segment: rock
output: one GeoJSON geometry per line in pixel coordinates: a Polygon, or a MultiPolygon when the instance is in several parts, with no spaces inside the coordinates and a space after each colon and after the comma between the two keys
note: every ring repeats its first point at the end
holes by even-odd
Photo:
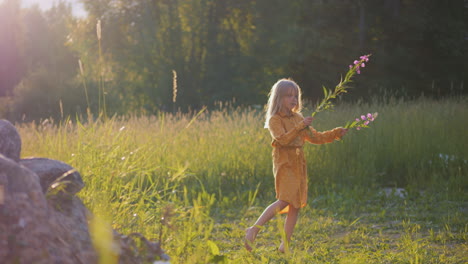
{"type": "Polygon", "coordinates": [[[161,247],[159,242],[152,242],[146,239],[144,236],[137,232],[126,235],[119,234],[118,232],[114,231],[113,234],[115,244],[117,244],[113,246],[118,249],[119,253],[119,264],[130,263],[156,263],[159,261],[164,261],[164,263],[169,263],[170,257],[166,255],[164,251],[161,247]]]}
{"type": "MultiPolygon", "coordinates": [[[[26,168],[18,165],[15,161],[4,156],[0,154],[0,184],[4,186],[6,192],[17,192],[28,193],[37,190],[41,190],[41,185],[40,185],[38,176],[34,173],[26,168]]],[[[45,200],[41,201],[45,204],[45,200]]]]}
{"type": "Polygon", "coordinates": [[[17,161],[20,159],[21,145],[21,139],[19,134],[15,127],[7,120],[0,120],[0,154],[2,154],[6,157],[17,161]]]}
{"type": "Polygon", "coordinates": [[[87,210],[76,196],[71,200],[74,205],[73,213],[65,214],[52,207],[47,201],[39,183],[39,177],[33,172],[10,159],[0,155],[0,186],[3,186],[3,204],[0,204],[0,263],[35,263],[39,264],[54,263],[97,263],[97,256],[91,242],[87,225],[87,210]]]}
{"type": "Polygon", "coordinates": [[[38,175],[42,189],[44,194],[49,190],[55,189],[59,192],[65,193],[71,196],[79,192],[84,186],[82,178],[78,171],[69,165],[63,162],[45,158],[30,158],[19,160],[19,163],[32,171],[38,175]]]}

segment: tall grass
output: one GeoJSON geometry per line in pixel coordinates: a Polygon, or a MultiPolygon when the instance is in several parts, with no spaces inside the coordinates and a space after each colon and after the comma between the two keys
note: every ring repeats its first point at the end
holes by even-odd
{"type": "Polygon", "coordinates": [[[333,113],[327,113],[321,116],[316,125],[321,129],[326,129],[335,125],[343,124],[345,120],[352,120],[364,113],[377,111],[380,115],[372,129],[368,129],[364,131],[352,131],[343,144],[326,145],[324,153],[323,148],[308,148],[313,151],[308,156],[321,156],[317,152],[323,155],[327,155],[325,162],[316,163],[311,160],[312,170],[316,172],[319,181],[330,179],[333,182],[347,186],[351,183],[363,186],[374,186],[409,187],[414,185],[421,189],[430,188],[442,184],[448,188],[459,189],[452,194],[460,193],[461,188],[467,188],[468,180],[462,176],[467,174],[466,168],[468,158],[466,132],[468,128],[468,122],[465,122],[468,112],[465,99],[445,101],[441,102],[422,98],[418,100],[410,102],[393,99],[384,104],[376,102],[351,106],[343,105],[333,113]]]}
{"type": "Polygon", "coordinates": [[[146,117],[127,116],[110,118],[104,121],[64,121],[60,123],[24,124],[18,126],[23,142],[23,156],[39,156],[61,160],[74,166],[83,176],[86,186],[79,194],[90,210],[108,220],[113,227],[124,233],[136,231],[158,240],[162,228],[163,245],[174,263],[376,263],[459,263],[467,260],[462,252],[467,249],[468,217],[467,191],[468,187],[468,140],[466,136],[468,111],[466,98],[447,99],[438,101],[423,98],[410,102],[389,98],[384,102],[377,100],[370,103],[341,104],[332,112],[321,112],[312,125],[319,131],[330,129],[365,113],[378,111],[379,115],[372,128],[362,131],[350,131],[342,142],[324,145],[309,145],[305,147],[309,173],[309,206],[304,209],[292,245],[294,254],[284,255],[273,252],[280,235],[281,217],[276,217],[277,224],[270,224],[259,236],[257,248],[252,255],[242,249],[243,229],[252,223],[268,203],[274,200],[274,190],[271,162],[270,134],[263,127],[263,113],[255,109],[220,106],[218,110],[187,114],[177,113],[146,117]],[[388,198],[380,192],[385,187],[404,188],[408,195],[403,198],[388,198]],[[169,223],[161,221],[161,217],[169,207],[175,212],[169,223]]]}

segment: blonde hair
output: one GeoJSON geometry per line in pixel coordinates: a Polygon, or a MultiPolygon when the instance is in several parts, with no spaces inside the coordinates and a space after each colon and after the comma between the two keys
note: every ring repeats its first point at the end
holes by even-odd
{"type": "Polygon", "coordinates": [[[279,79],[272,87],[269,96],[268,102],[266,108],[266,113],[265,128],[269,128],[269,122],[270,118],[280,111],[282,106],[282,98],[287,95],[291,93],[292,89],[297,94],[298,98],[298,102],[296,106],[291,110],[294,112],[299,113],[302,109],[301,90],[298,84],[291,79],[279,79]]]}

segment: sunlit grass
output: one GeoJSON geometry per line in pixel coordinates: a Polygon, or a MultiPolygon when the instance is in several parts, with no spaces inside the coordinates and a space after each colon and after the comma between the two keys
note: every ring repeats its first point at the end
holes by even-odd
{"type": "Polygon", "coordinates": [[[276,252],[281,236],[282,217],[277,217],[260,232],[254,252],[249,253],[243,249],[244,231],[274,198],[274,189],[271,162],[270,134],[263,127],[263,114],[259,110],[221,106],[216,110],[187,114],[162,114],[150,117],[116,117],[103,121],[86,120],[69,122],[17,125],[23,140],[23,156],[46,157],[64,161],[75,167],[83,176],[86,187],[78,194],[93,213],[112,222],[113,227],[123,233],[139,232],[151,239],[158,239],[162,230],[162,244],[174,263],[346,263],[463,263],[467,261],[468,211],[468,152],[467,123],[468,111],[466,98],[437,100],[422,99],[410,102],[389,99],[384,103],[375,101],[369,104],[339,105],[334,112],[321,112],[313,123],[317,131],[331,129],[368,112],[379,112],[379,118],[365,131],[350,131],[343,142],[318,146],[309,145],[305,147],[309,173],[309,205],[303,210],[291,244],[292,253],[285,255],[276,252]],[[406,189],[406,197],[387,197],[381,192],[385,187],[406,189]],[[169,220],[171,227],[161,225],[161,216],[167,207],[173,208],[174,215],[169,220]]]}

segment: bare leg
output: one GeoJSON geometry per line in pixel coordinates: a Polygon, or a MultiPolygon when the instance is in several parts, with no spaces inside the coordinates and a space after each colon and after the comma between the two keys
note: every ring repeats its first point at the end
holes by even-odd
{"type": "Polygon", "coordinates": [[[247,227],[245,238],[245,246],[248,251],[251,251],[252,249],[251,245],[254,241],[260,229],[260,227],[270,220],[280,211],[286,207],[289,204],[285,202],[280,200],[278,200],[268,206],[260,216],[257,220],[254,225],[248,228],[247,227]]]}
{"type": "Polygon", "coordinates": [[[298,218],[299,208],[295,208],[291,206],[290,205],[287,217],[285,223],[284,227],[285,235],[285,241],[283,240],[278,249],[279,251],[283,253],[287,251],[288,251],[289,245],[290,240],[294,230],[298,218]]]}

